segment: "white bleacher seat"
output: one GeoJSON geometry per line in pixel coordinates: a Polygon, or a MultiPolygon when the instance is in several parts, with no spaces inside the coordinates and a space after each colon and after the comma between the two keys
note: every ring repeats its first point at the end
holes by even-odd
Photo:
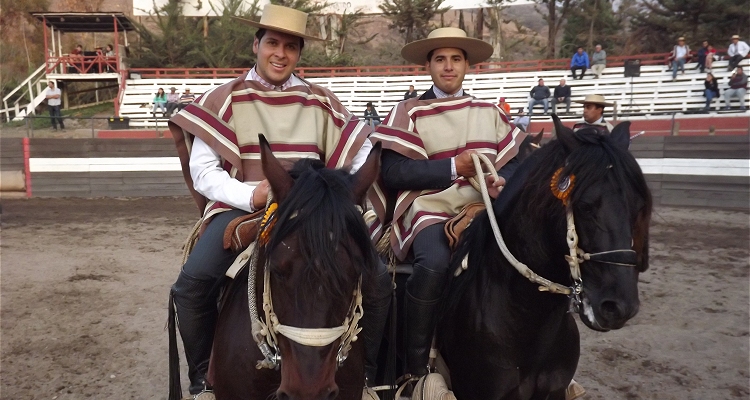
{"type": "MultiPolygon", "coordinates": [[[[505,97],[515,115],[518,108],[527,108],[530,88],[542,77],[552,92],[563,77],[571,87],[573,100],[581,100],[588,94],[600,94],[619,105],[617,110],[647,115],[657,114],[694,112],[703,108],[705,101],[703,95],[705,75],[698,72],[696,63],[687,63],[685,74],[678,74],[674,83],[667,65],[641,67],[641,76],[632,79],[632,108],[631,104],[631,78],[624,78],[622,67],[606,68],[601,78],[595,79],[589,70],[584,80],[573,80],[568,70],[473,74],[465,75],[464,86],[467,92],[480,99],[495,103],[499,97],[505,97]]],[[[307,80],[326,87],[335,93],[348,109],[361,116],[367,102],[371,101],[382,119],[400,100],[410,84],[421,94],[431,86],[431,79],[428,75],[414,76],[335,77],[311,78],[307,80]]],[[[130,127],[165,128],[167,120],[162,118],[154,119],[151,114],[151,102],[159,86],[167,92],[174,85],[180,95],[187,87],[197,96],[214,87],[231,80],[230,78],[218,79],[197,78],[191,79],[161,78],[157,79],[131,79],[127,81],[120,112],[121,116],[131,118],[130,127]]],[[[713,74],[717,78],[722,94],[727,87],[730,73],[726,71],[727,61],[716,61],[713,65],[713,74]]],[[[579,118],[582,114],[582,105],[572,102],[568,118],[579,118]]],[[[724,106],[723,98],[713,100],[712,109],[724,106]]],[[[541,106],[536,106],[534,118],[542,118],[541,106]]],[[[750,59],[746,59],[740,64],[748,70],[750,59]]],[[[745,101],[750,98],[750,91],[745,101]]]]}

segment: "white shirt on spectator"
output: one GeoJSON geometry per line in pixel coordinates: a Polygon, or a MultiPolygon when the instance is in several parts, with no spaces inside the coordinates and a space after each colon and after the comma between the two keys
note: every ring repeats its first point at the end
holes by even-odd
{"type": "Polygon", "coordinates": [[[746,42],[742,41],[738,41],[737,45],[733,43],[729,45],[727,52],[728,56],[732,57],[738,54],[745,58],[750,51],[750,46],[746,42]]]}
{"type": "MultiPolygon", "coordinates": [[[[52,88],[48,87],[45,92],[45,97],[54,95],[61,96],[61,91],[58,87],[52,88]]],[[[50,106],[57,106],[61,105],[61,99],[62,98],[59,97],[55,98],[49,98],[47,99],[49,107],[50,106]]]]}
{"type": "Polygon", "coordinates": [[[685,58],[687,54],[687,46],[675,46],[674,50],[675,52],[675,58],[678,59],[685,58]]]}
{"type": "MultiPolygon", "coordinates": [[[[208,199],[218,201],[235,208],[250,212],[256,211],[252,204],[253,194],[257,185],[242,182],[230,176],[228,172],[222,168],[220,155],[200,138],[195,137],[191,151],[189,163],[189,167],[194,189],[208,199]]],[[[350,172],[355,173],[364,163],[372,148],[372,144],[368,138],[353,159],[350,172]]],[[[304,83],[294,75],[281,87],[288,87],[304,83]]],[[[270,89],[275,88],[264,81],[257,81],[270,89]]],[[[248,75],[248,80],[251,80],[252,73],[248,75]]]]}

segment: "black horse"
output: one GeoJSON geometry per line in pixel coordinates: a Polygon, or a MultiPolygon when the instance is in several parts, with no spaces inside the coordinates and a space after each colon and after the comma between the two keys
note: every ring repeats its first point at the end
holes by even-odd
{"type": "MultiPolygon", "coordinates": [[[[503,237],[511,253],[542,277],[571,288],[575,286],[566,256],[571,253],[566,238],[566,209],[573,212],[580,250],[599,254],[581,265],[582,293],[577,299],[581,319],[589,328],[600,331],[620,328],[637,313],[639,306],[637,283],[639,274],[648,267],[648,231],[651,209],[651,196],[640,167],[628,151],[629,123],[620,123],[610,135],[602,135],[593,130],[584,129],[574,132],[566,127],[553,115],[558,138],[529,155],[493,204],[503,237]]],[[[486,214],[478,215],[465,233],[454,259],[455,267],[468,256],[468,269],[451,282],[448,305],[438,328],[438,347],[449,367],[453,391],[458,399],[565,399],[565,391],[576,370],[580,349],[578,328],[570,311],[571,300],[568,296],[542,291],[513,268],[499,250],[486,214]]]]}

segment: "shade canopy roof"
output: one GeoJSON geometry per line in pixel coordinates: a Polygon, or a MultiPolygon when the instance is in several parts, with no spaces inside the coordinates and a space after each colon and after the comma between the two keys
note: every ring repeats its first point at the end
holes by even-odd
{"type": "Polygon", "coordinates": [[[115,20],[118,24],[117,31],[133,31],[135,29],[131,21],[121,12],[71,13],[73,12],[31,12],[30,14],[38,20],[42,22],[46,21],[46,25],[60,32],[114,32],[114,26],[115,20]]]}

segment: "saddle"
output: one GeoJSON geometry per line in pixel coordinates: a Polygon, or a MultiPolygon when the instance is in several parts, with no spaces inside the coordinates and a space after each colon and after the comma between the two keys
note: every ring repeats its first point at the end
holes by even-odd
{"type": "Polygon", "coordinates": [[[234,219],[227,225],[223,237],[223,245],[224,249],[237,253],[242,251],[247,248],[250,244],[256,240],[261,221],[263,216],[264,210],[260,210],[253,213],[241,216],[234,219]]]}

